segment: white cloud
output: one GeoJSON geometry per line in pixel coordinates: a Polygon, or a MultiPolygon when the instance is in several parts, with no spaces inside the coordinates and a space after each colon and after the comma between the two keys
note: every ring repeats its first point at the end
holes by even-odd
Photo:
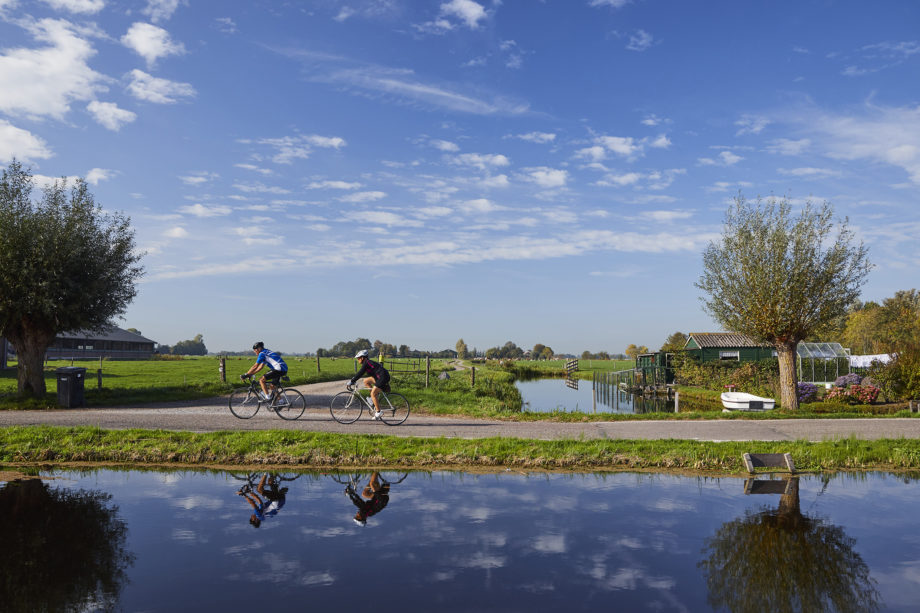
{"type": "Polygon", "coordinates": [[[770,122],[767,118],[749,115],[745,115],[735,122],[735,126],[740,126],[735,136],[739,136],[747,134],[758,134],[763,131],[770,122]]]}
{"type": "Polygon", "coordinates": [[[13,115],[24,115],[31,118],[46,116],[63,119],[73,101],[89,101],[95,98],[97,92],[105,90],[106,77],[90,68],[88,62],[96,53],[91,44],[80,35],[87,32],[64,20],[44,19],[35,22],[27,22],[24,27],[35,40],[48,45],[37,49],[16,48],[4,50],[0,58],[0,111],[13,115]]]}
{"type": "Polygon", "coordinates": [[[242,163],[238,163],[233,166],[239,168],[246,170],[249,170],[267,176],[275,173],[270,169],[260,167],[253,164],[242,163]]]}
{"type": "Polygon", "coordinates": [[[600,162],[606,158],[606,152],[605,148],[599,145],[596,145],[581,149],[576,152],[576,157],[579,158],[588,159],[594,162],[600,162]]]}
{"type": "Polygon", "coordinates": [[[783,175],[788,176],[793,176],[803,178],[820,178],[837,177],[841,176],[841,172],[830,169],[809,167],[802,167],[790,169],[780,168],[779,167],[778,172],[783,175]]]}
{"type": "Polygon", "coordinates": [[[672,144],[670,140],[666,135],[662,134],[648,144],[653,148],[660,148],[665,149],[669,148],[672,144]]]}
{"type": "Polygon", "coordinates": [[[142,10],[142,14],[146,15],[155,23],[170,19],[180,4],[180,0],[148,0],[147,6],[142,10]]]}
{"type": "Polygon", "coordinates": [[[440,6],[442,16],[450,16],[460,19],[468,28],[475,29],[479,27],[479,22],[486,18],[486,12],[483,6],[472,0],[450,0],[450,2],[444,3],[440,6]]]}
{"type": "Polygon", "coordinates": [[[340,197],[339,200],[343,202],[352,203],[356,203],[373,202],[385,198],[387,194],[381,191],[366,191],[364,192],[358,192],[340,197]]]}
{"type": "Polygon", "coordinates": [[[731,166],[744,159],[742,156],[739,156],[729,151],[723,151],[719,154],[718,159],[708,158],[699,158],[698,161],[700,165],[707,166],[731,166]]]}
{"type": "Polygon", "coordinates": [[[132,122],[137,118],[136,114],[130,111],[119,108],[116,103],[104,102],[100,102],[94,100],[87,105],[87,109],[93,116],[97,122],[106,128],[113,131],[118,131],[124,125],[132,122]]]}
{"type": "Polygon", "coordinates": [[[343,7],[337,15],[337,16],[333,18],[334,20],[340,22],[340,23],[345,21],[356,13],[354,10],[348,7],[343,7]]]}
{"type": "Polygon", "coordinates": [[[237,27],[235,22],[231,18],[227,17],[221,17],[214,20],[216,29],[221,32],[225,34],[233,34],[237,32],[237,27]]]}
{"type": "Polygon", "coordinates": [[[529,133],[516,135],[515,137],[522,140],[541,144],[545,144],[553,142],[557,135],[553,133],[535,132],[531,132],[529,133]]]}
{"type": "Polygon", "coordinates": [[[501,167],[508,166],[510,162],[507,157],[501,154],[489,154],[468,153],[455,156],[450,160],[452,164],[471,166],[484,170],[488,167],[501,167]]]}
{"type": "Polygon", "coordinates": [[[179,212],[201,218],[216,217],[229,215],[233,210],[229,207],[220,205],[208,207],[198,203],[196,204],[179,208],[179,212]]]}
{"type": "Polygon", "coordinates": [[[631,157],[642,153],[642,146],[634,138],[630,137],[602,136],[595,139],[595,142],[602,146],[609,151],[622,157],[631,157]]]}
{"type": "Polygon", "coordinates": [[[189,236],[188,231],[184,227],[180,226],[176,226],[169,229],[164,233],[166,237],[173,238],[185,238],[189,236]]]}
{"type": "MultiPolygon", "coordinates": [[[[274,148],[276,152],[272,159],[277,164],[291,164],[296,159],[308,159],[314,147],[339,149],[347,145],[346,141],[339,137],[329,137],[317,135],[299,135],[274,138],[263,138],[254,142],[274,148]]],[[[252,141],[244,140],[240,142],[248,143],[252,141]]]]}
{"type": "Polygon", "coordinates": [[[179,177],[180,180],[187,185],[194,186],[202,185],[218,178],[219,178],[219,174],[205,171],[201,171],[197,172],[194,172],[189,175],[179,177]]]}
{"type": "Polygon", "coordinates": [[[640,213],[641,217],[648,219],[655,222],[664,223],[673,223],[671,222],[687,219],[693,217],[693,213],[689,211],[669,210],[656,210],[652,211],[647,211],[640,213]]]}
{"type": "Polygon", "coordinates": [[[646,50],[652,46],[655,42],[653,36],[647,32],[639,28],[633,35],[631,35],[628,43],[625,49],[642,52],[646,50]]]}
{"type": "Polygon", "coordinates": [[[168,104],[178,102],[178,98],[185,98],[194,97],[197,93],[193,87],[187,83],[176,82],[165,79],[155,77],[135,68],[129,73],[131,81],[127,89],[130,94],[141,100],[159,104],[168,104]]]}
{"type": "Polygon", "coordinates": [[[590,0],[589,5],[593,7],[608,6],[614,8],[621,8],[631,2],[631,0],[590,0]]]}
{"type": "Polygon", "coordinates": [[[88,171],[85,178],[86,182],[92,185],[97,185],[101,181],[107,180],[111,178],[113,174],[113,171],[106,169],[98,168],[94,168],[88,171]]]}
{"type": "Polygon", "coordinates": [[[28,131],[14,126],[5,120],[0,119],[0,161],[8,162],[14,157],[22,161],[51,158],[53,154],[44,140],[28,131]]]}
{"type": "Polygon", "coordinates": [[[158,59],[172,55],[180,55],[186,52],[183,43],[173,42],[168,32],[162,28],[147,23],[135,22],[121,39],[122,44],[131,49],[146,60],[148,68],[154,65],[158,59]]]}
{"type": "Polygon", "coordinates": [[[527,174],[528,179],[541,187],[549,189],[553,188],[564,187],[568,178],[568,173],[566,170],[543,167],[537,167],[535,168],[527,168],[523,169],[527,174]]]}
{"type": "Polygon", "coordinates": [[[97,13],[103,9],[105,5],[105,0],[41,0],[56,10],[64,10],[72,13],[83,14],[93,14],[97,13]]]}
{"type": "Polygon", "coordinates": [[[495,204],[489,200],[484,198],[474,199],[463,202],[460,205],[460,209],[467,212],[486,213],[505,209],[505,208],[495,204]]]}
{"type": "Polygon", "coordinates": [[[914,183],[920,185],[920,107],[873,107],[868,108],[865,116],[845,116],[819,112],[803,118],[803,130],[811,136],[816,148],[823,150],[828,157],[845,160],[862,160],[891,165],[903,169],[914,183]]]}
{"type": "Polygon", "coordinates": [[[486,177],[480,180],[477,184],[481,187],[489,189],[490,188],[507,188],[510,184],[508,177],[504,174],[498,174],[500,175],[486,177]]]}
{"type": "Polygon", "coordinates": [[[454,152],[459,151],[459,146],[453,142],[442,140],[432,140],[431,143],[432,146],[441,151],[448,152],[454,152]]]}
{"type": "Polygon", "coordinates": [[[284,194],[290,193],[290,190],[277,186],[269,186],[259,182],[250,184],[248,183],[237,183],[233,184],[233,187],[245,193],[261,193],[284,194]]]}
{"type": "Polygon", "coordinates": [[[638,183],[642,177],[642,175],[634,172],[620,174],[619,175],[611,174],[606,175],[603,180],[599,181],[598,184],[604,186],[614,185],[619,186],[623,186],[632,185],[638,183]]]}
{"type": "Polygon", "coordinates": [[[808,138],[796,140],[786,139],[776,139],[769,142],[766,149],[770,153],[793,156],[800,155],[810,146],[811,142],[808,138]]]}
{"type": "Polygon", "coordinates": [[[356,182],[337,181],[329,180],[313,182],[307,185],[307,189],[327,189],[350,190],[360,188],[363,184],[356,182]]]}

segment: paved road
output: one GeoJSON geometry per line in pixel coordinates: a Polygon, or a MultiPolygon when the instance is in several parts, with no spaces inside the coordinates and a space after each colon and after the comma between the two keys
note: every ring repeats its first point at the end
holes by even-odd
{"type": "Polygon", "coordinates": [[[502,436],[539,439],[684,439],[714,441],[762,440],[773,441],[806,439],[816,441],[854,436],[863,439],[894,438],[920,438],[920,419],[748,420],[664,421],[634,421],[571,423],[541,422],[514,422],[458,417],[451,418],[414,414],[401,426],[391,427],[365,418],[351,425],[340,425],[330,418],[328,407],[331,396],[344,388],[344,381],[298,386],[306,397],[307,410],[297,422],[285,422],[269,411],[261,411],[251,420],[238,420],[228,410],[226,397],[182,403],[178,402],[131,407],[37,411],[0,411],[0,426],[21,425],[93,425],[109,429],[141,428],[196,431],[285,429],[327,432],[380,434],[405,436],[475,438],[502,436]]]}

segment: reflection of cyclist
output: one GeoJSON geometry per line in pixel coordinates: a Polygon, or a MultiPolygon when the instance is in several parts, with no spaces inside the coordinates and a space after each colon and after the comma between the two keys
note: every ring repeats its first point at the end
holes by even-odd
{"type": "Polygon", "coordinates": [[[352,385],[360,378],[366,375],[370,375],[364,379],[365,387],[372,388],[371,395],[375,409],[375,418],[379,418],[380,414],[378,396],[381,390],[384,392],[390,392],[390,374],[382,365],[369,359],[367,350],[361,350],[355,356],[362,368],[349,380],[352,385]]]}
{"type": "Polygon", "coordinates": [[[270,382],[273,386],[278,385],[281,377],[287,374],[288,367],[281,357],[279,353],[265,349],[263,341],[258,341],[253,346],[253,350],[258,356],[254,365],[240,378],[243,379],[252,375],[260,370],[267,365],[270,371],[259,379],[263,394],[263,400],[270,398],[266,382],[270,382]]]}
{"type": "Polygon", "coordinates": [[[253,512],[249,519],[249,523],[258,528],[265,519],[277,515],[279,510],[285,505],[288,487],[278,488],[278,480],[276,476],[269,478],[269,474],[264,474],[256,488],[257,494],[246,486],[238,491],[238,495],[244,496],[252,507],[253,512]],[[264,496],[265,501],[258,495],[264,496]],[[266,484],[269,485],[266,491],[266,484]]]}
{"type": "Polygon", "coordinates": [[[383,480],[378,472],[374,472],[369,481],[367,486],[362,490],[362,494],[358,495],[354,488],[350,485],[346,487],[346,492],[349,497],[358,510],[354,517],[355,523],[362,526],[366,525],[366,519],[382,510],[389,503],[389,498],[390,484],[383,480]]]}

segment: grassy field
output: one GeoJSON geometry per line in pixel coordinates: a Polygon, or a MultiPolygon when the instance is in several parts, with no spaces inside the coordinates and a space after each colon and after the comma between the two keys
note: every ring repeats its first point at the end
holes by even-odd
{"type": "Polygon", "coordinates": [[[406,468],[423,469],[456,467],[489,469],[510,468],[533,470],[656,470],[743,473],[742,453],[791,453],[799,472],[860,469],[903,470],[920,468],[920,440],[888,440],[864,441],[853,439],[813,443],[802,441],[764,442],[703,442],[684,440],[644,441],[612,440],[534,440],[498,438],[472,440],[449,438],[407,438],[378,435],[354,435],[285,431],[194,433],[156,430],[106,430],[90,427],[72,428],[37,426],[0,428],[0,464],[17,465],[76,463],[107,463],[173,465],[326,468],[406,468]]]}

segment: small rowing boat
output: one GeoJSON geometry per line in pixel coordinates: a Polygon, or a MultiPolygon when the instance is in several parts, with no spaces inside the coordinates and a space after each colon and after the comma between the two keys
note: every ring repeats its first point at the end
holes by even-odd
{"type": "Polygon", "coordinates": [[[771,398],[760,397],[752,394],[741,392],[723,392],[721,395],[721,401],[726,410],[733,411],[763,411],[775,409],[775,400],[771,398]]]}

